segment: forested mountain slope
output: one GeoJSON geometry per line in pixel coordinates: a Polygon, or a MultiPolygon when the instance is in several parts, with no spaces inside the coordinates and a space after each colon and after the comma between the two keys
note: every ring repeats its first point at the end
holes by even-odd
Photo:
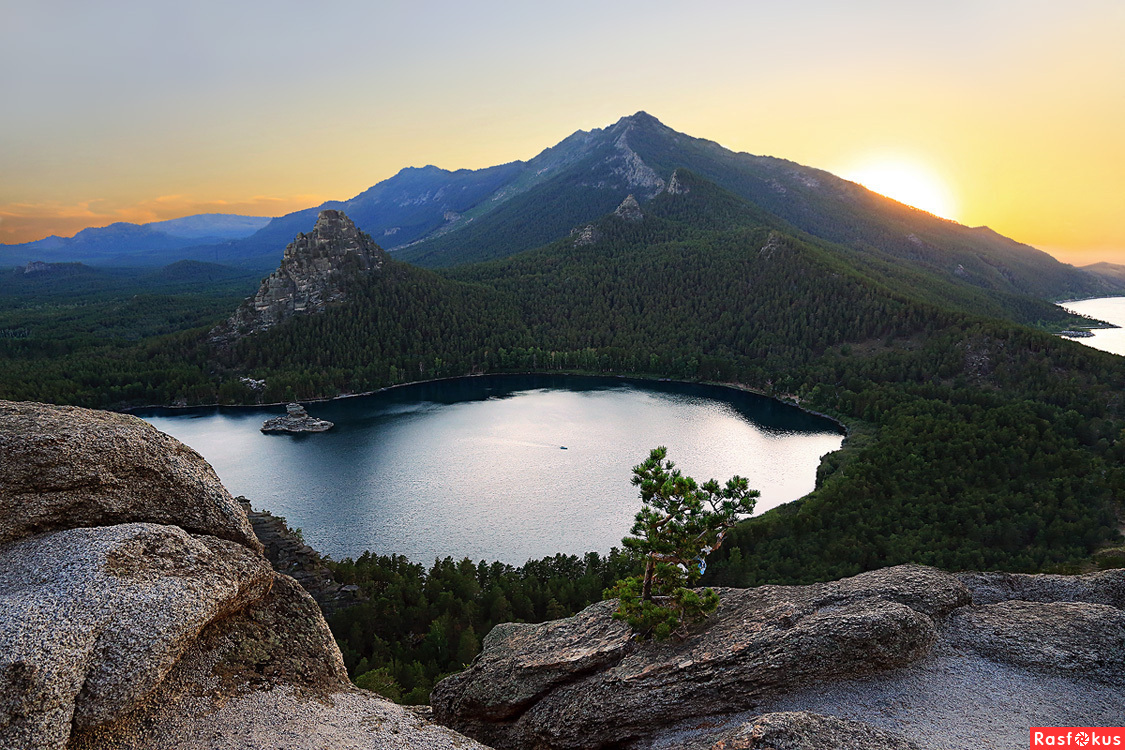
{"type": "Polygon", "coordinates": [[[434,377],[526,370],[610,373],[739,383],[840,417],[853,429],[845,450],[825,460],[815,494],[744,526],[720,554],[710,574],[720,582],[799,581],[835,577],[896,562],[915,561],[946,567],[1041,569],[1075,564],[1118,535],[1114,515],[1125,487],[1122,389],[1125,382],[1124,360],[1013,322],[1065,325],[1069,314],[1032,296],[986,290],[952,275],[897,262],[890,253],[830,243],[795,228],[767,210],[681,168],[644,204],[629,202],[546,247],[500,260],[436,273],[387,258],[376,271],[350,282],[347,300],[222,344],[209,342],[204,328],[142,342],[60,350],[35,339],[7,343],[11,356],[0,362],[0,396],[101,405],[309,399],[434,377]],[[265,380],[264,391],[255,391],[241,379],[265,380]]]}
{"type": "Polygon", "coordinates": [[[809,499],[746,525],[724,549],[710,574],[720,582],[807,581],[910,560],[947,567],[1039,569],[1077,561],[1117,535],[1114,510],[1125,481],[1121,391],[1125,373],[1120,359],[999,318],[1064,321],[1060,309],[1026,296],[991,294],[924,271],[909,273],[875,256],[785,231],[785,222],[682,170],[677,193],[665,192],[645,205],[642,217],[611,214],[550,246],[503,260],[450,270],[445,277],[395,263],[359,302],[240,341],[226,365],[269,380],[275,396],[352,391],[401,380],[508,370],[611,372],[739,382],[838,415],[856,428],[848,449],[822,466],[821,486],[809,499]]]}

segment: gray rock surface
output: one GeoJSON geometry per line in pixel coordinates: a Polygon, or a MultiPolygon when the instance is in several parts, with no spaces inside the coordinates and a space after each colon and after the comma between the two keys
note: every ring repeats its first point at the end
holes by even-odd
{"type": "Polygon", "coordinates": [[[189,531],[235,541],[257,551],[261,548],[240,506],[220,482],[211,467],[198,453],[134,416],[62,406],[0,401],[0,544],[31,534],[55,529],[143,522],[177,525],[189,531]]]}
{"type": "Polygon", "coordinates": [[[678,169],[673,172],[665,189],[666,192],[673,195],[680,195],[689,193],[690,189],[679,179],[678,174],[679,170],[678,169]]]}
{"type": "Polygon", "coordinates": [[[638,222],[644,220],[644,215],[635,197],[630,193],[615,210],[614,215],[623,220],[629,222],[638,222]]]}
{"type": "Polygon", "coordinates": [[[279,268],[263,281],[257,293],[242,304],[227,322],[213,329],[210,334],[213,341],[220,343],[268,329],[292,315],[322,312],[330,304],[344,300],[347,296],[349,283],[358,275],[378,270],[386,260],[386,253],[367,235],[361,232],[342,211],[324,210],[319,213],[317,221],[311,233],[298,235],[286,248],[279,268]]]}
{"type": "Polygon", "coordinates": [[[273,572],[242,510],[196,453],[134,418],[85,410],[0,402],[0,593],[0,747],[27,750],[134,750],[260,748],[291,750],[310,748],[480,749],[484,747],[446,728],[434,726],[348,681],[341,655],[316,603],[294,579],[273,572]],[[165,523],[119,521],[160,520],[165,523]]]}
{"type": "Polygon", "coordinates": [[[291,403],[286,406],[287,410],[285,415],[266,420],[260,429],[264,433],[290,433],[323,432],[332,428],[335,424],[329,421],[311,417],[307,412],[304,407],[296,403],[291,403]]]}
{"type": "Polygon", "coordinates": [[[738,713],[688,718],[668,728],[660,728],[644,740],[629,746],[629,750],[680,750],[710,748],[717,736],[734,730],[762,715],[776,712],[809,711],[857,721],[903,736],[926,750],[1027,750],[1029,726],[1117,726],[1125,714],[1125,678],[1115,684],[1077,674],[1031,670],[991,659],[950,644],[949,639],[939,634],[939,641],[927,657],[904,668],[860,678],[822,683],[767,697],[752,709],[738,713]]]}
{"type": "Polygon", "coordinates": [[[592,245],[598,242],[602,238],[602,234],[594,225],[590,224],[581,228],[577,228],[571,231],[570,235],[574,237],[573,243],[574,247],[580,247],[592,245]]]}
{"type": "Polygon", "coordinates": [[[936,622],[969,601],[968,590],[952,576],[922,566],[898,566],[831,583],[792,587],[768,586],[748,590],[722,589],[720,607],[703,629],[682,642],[637,643],[624,625],[611,619],[612,602],[598,603],[572,618],[539,625],[509,625],[494,629],[484,641],[484,650],[469,669],[438,684],[430,698],[436,720],[500,748],[595,748],[615,746],[682,718],[743,710],[766,696],[807,684],[875,673],[909,664],[925,655],[936,640],[936,622]]]}
{"type": "Polygon", "coordinates": [[[874,728],[864,723],[802,711],[765,714],[715,739],[714,743],[707,746],[708,750],[919,750],[918,746],[897,734],[874,728]]]}
{"type": "Polygon", "coordinates": [[[990,658],[1022,666],[1114,679],[1125,675],[1125,612],[1109,605],[1080,602],[1031,602],[1014,600],[976,607],[966,607],[955,613],[949,624],[953,643],[973,650],[990,658]]]}
{"type": "Polygon", "coordinates": [[[67,750],[261,750],[320,750],[488,750],[482,745],[448,729],[421,720],[403,708],[350,684],[334,641],[313,600],[290,577],[278,575],[269,596],[245,610],[209,626],[186,653],[157,691],[118,721],[74,733],[67,750]]]}
{"type": "Polygon", "coordinates": [[[267,594],[274,573],[262,557],[238,543],[207,536],[192,536],[177,527],[140,523],[114,526],[62,530],[29,537],[4,546],[0,563],[0,713],[7,718],[0,729],[0,747],[49,748],[64,745],[72,727],[85,728],[115,719],[152,692],[203,628],[211,621],[234,612],[267,594]]]}
{"type": "Polygon", "coordinates": [[[1025,574],[998,572],[968,572],[956,574],[957,578],[971,590],[974,605],[983,605],[1012,600],[1043,602],[1082,602],[1102,604],[1125,609],[1125,569],[1114,569],[1081,575],[1025,574]]]}

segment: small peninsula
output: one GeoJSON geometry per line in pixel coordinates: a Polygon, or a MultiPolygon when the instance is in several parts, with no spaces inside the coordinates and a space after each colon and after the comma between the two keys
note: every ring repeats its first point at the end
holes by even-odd
{"type": "Polygon", "coordinates": [[[304,407],[297,403],[291,403],[286,406],[287,413],[282,416],[269,419],[265,421],[260,429],[264,433],[288,433],[325,432],[333,427],[334,423],[329,421],[315,418],[309,415],[304,407]]]}

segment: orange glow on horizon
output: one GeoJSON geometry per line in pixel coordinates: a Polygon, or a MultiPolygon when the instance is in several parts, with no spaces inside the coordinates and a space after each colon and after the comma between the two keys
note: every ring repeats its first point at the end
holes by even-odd
{"type": "Polygon", "coordinates": [[[317,195],[300,195],[284,197],[258,196],[236,201],[216,200],[200,200],[179,194],[159,197],[132,205],[113,208],[104,205],[107,201],[87,201],[67,206],[52,202],[36,204],[22,203],[0,206],[0,244],[16,244],[38,240],[52,235],[69,237],[86,228],[107,226],[119,222],[143,224],[199,214],[232,214],[255,216],[275,217],[321,204],[331,198],[317,195]]]}
{"type": "Polygon", "coordinates": [[[839,175],[885,196],[943,218],[958,220],[956,200],[944,181],[931,170],[913,159],[900,157],[875,157],[861,160],[857,165],[842,171],[839,175]]]}

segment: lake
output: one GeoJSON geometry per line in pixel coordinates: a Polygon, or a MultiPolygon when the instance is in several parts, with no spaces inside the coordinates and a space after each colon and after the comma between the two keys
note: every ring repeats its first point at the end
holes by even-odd
{"type": "Polygon", "coordinates": [[[1122,327],[1110,329],[1092,329],[1093,336],[1073,339],[1093,348],[1125,356],[1125,297],[1109,297],[1075,301],[1062,303],[1062,307],[1073,312],[1122,327]]]}
{"type": "Polygon", "coordinates": [[[630,482],[632,467],[642,462],[654,446],[665,445],[679,468],[699,481],[742,475],[761,493],[756,513],[798,498],[812,491],[820,457],[841,447],[843,435],[836,423],[771,399],[726,388],[676,383],[562,376],[484,376],[404,386],[371,395],[306,405],[311,416],[334,421],[336,428],[323,434],[265,435],[258,430],[265,419],[284,413],[284,407],[235,407],[144,411],[137,415],[203,454],[232,493],[248,497],[254,506],[286,517],[312,547],[337,559],[362,553],[401,554],[425,565],[445,556],[519,563],[557,553],[607,552],[627,534],[641,502],[630,482]]]}

